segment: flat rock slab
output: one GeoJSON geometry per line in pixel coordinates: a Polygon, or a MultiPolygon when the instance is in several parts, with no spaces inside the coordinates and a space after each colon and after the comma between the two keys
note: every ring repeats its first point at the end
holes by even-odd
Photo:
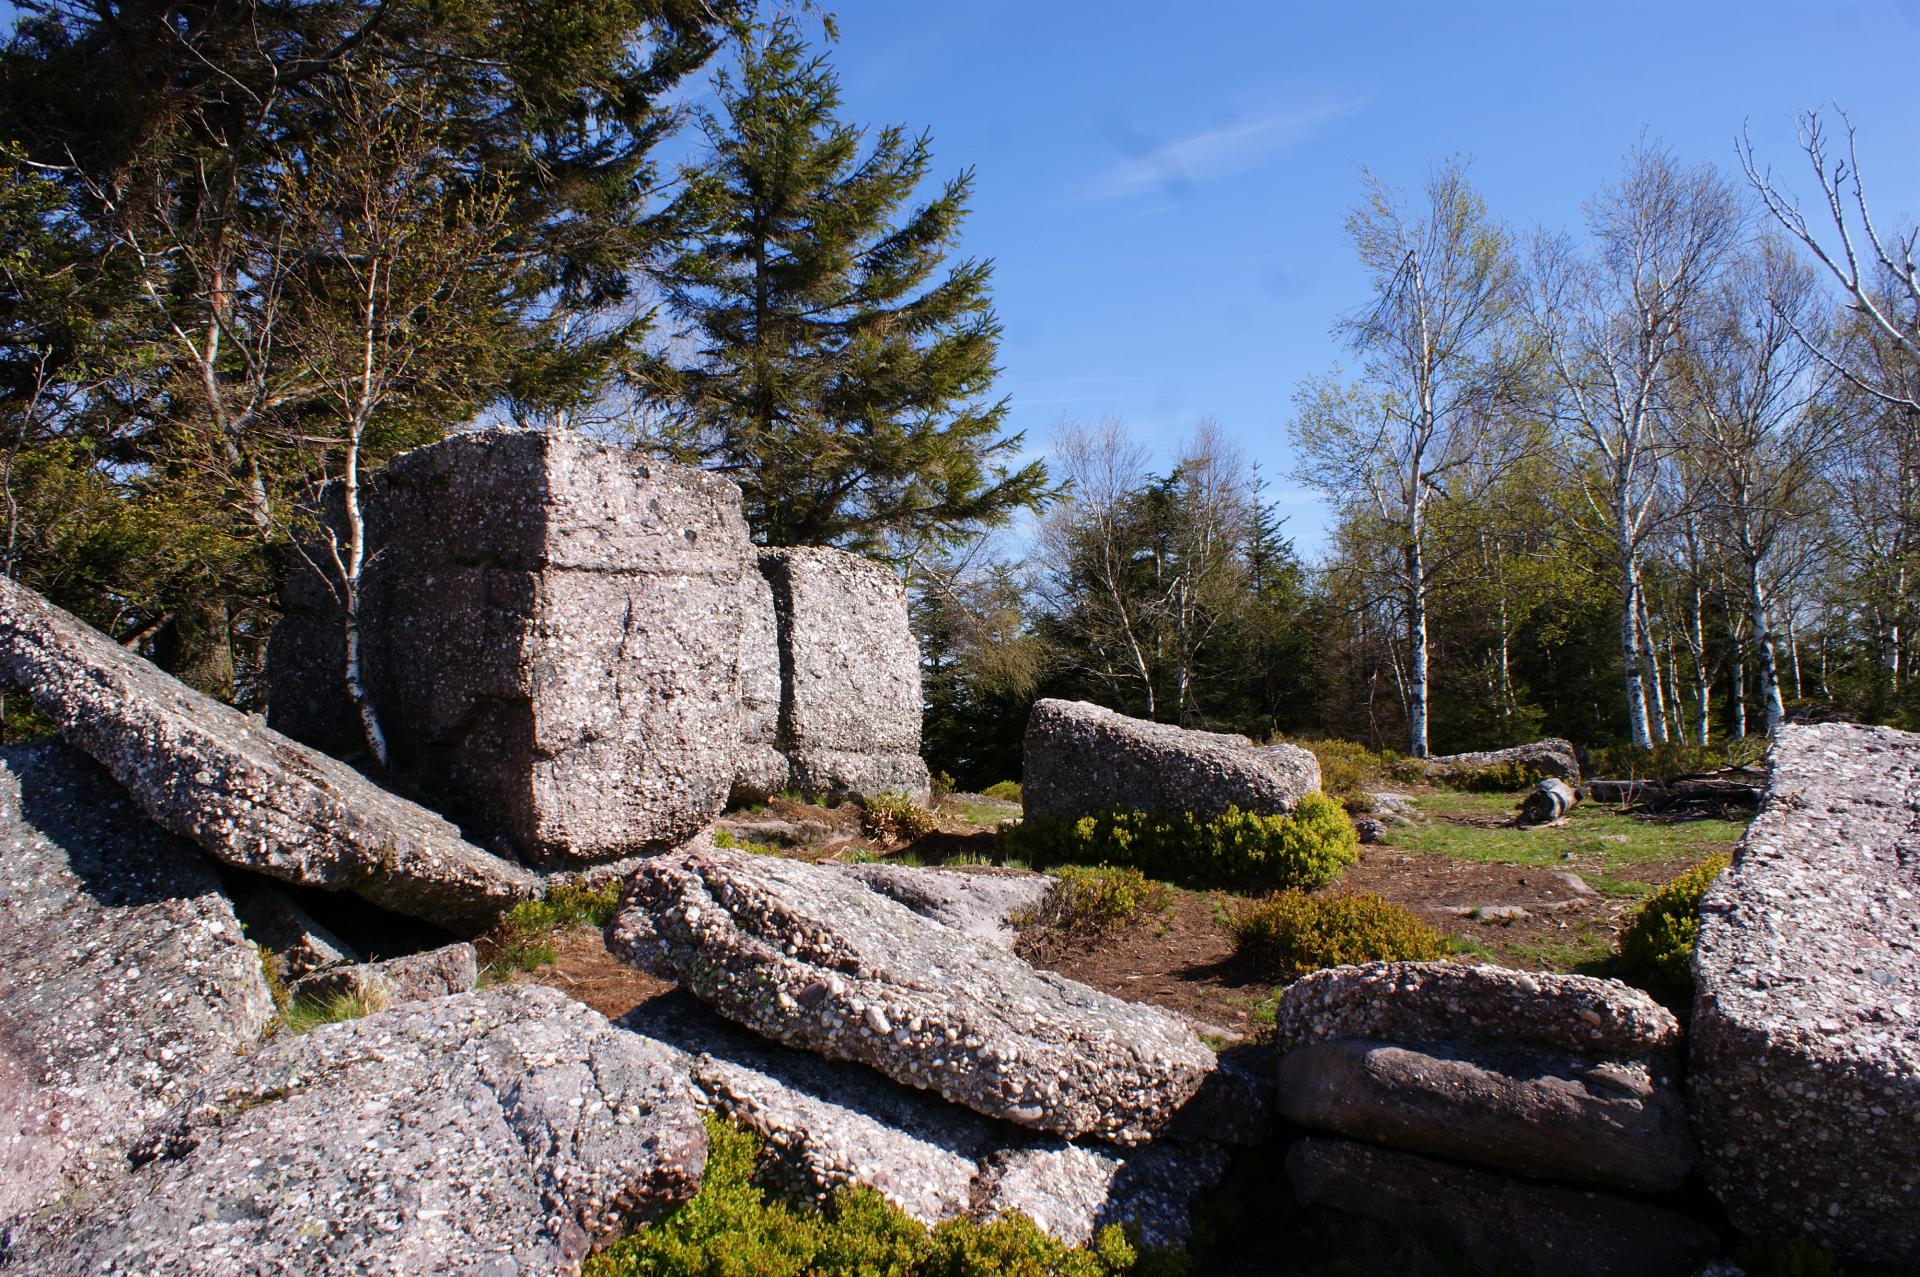
{"type": "Polygon", "coordinates": [[[427,951],[371,963],[350,963],[319,970],[296,982],[289,991],[296,997],[319,999],[345,996],[354,998],[370,1009],[381,1009],[404,1002],[417,1001],[473,991],[478,979],[477,952],[472,944],[458,943],[427,951]]]}
{"type": "Polygon", "coordinates": [[[1282,1052],[1315,1042],[1338,1038],[1392,1042],[1523,1045],[1599,1059],[1634,1059],[1678,1048],[1681,1030],[1675,1017],[1647,994],[1618,981],[1442,962],[1398,962],[1336,967],[1314,972],[1287,987],[1276,1009],[1275,1046],[1282,1052]]]}
{"type": "Polygon", "coordinates": [[[1301,1204],[1331,1207],[1419,1235],[1441,1237],[1474,1271],[1518,1277],[1690,1277],[1720,1251],[1714,1232],[1679,1212],[1610,1194],[1528,1183],[1503,1176],[1353,1142],[1308,1138],[1295,1142],[1286,1156],[1286,1171],[1301,1204]]]}
{"type": "Polygon", "coordinates": [[[1190,1234],[1193,1197],[1222,1178],[1229,1156],[1216,1144],[1159,1141],[1138,1149],[1072,1143],[994,1121],[921,1090],[900,1085],[861,1065],[832,1061],[768,1041],[726,1022],[682,993],[651,1000],[616,1022],[681,1053],[694,1082],[715,1111],[766,1140],[784,1188],[823,1201],[842,1186],[867,1185],[928,1227],[959,1216],[987,1219],[1004,1211],[1021,1211],[1058,1241],[1081,1245],[1107,1224],[1131,1225],[1152,1245],[1179,1245],[1190,1234]]]}
{"type": "Polygon", "coordinates": [[[920,917],[835,868],[710,848],[659,856],[641,865],[606,936],[613,953],[659,977],[675,980],[727,1017],[778,1041],[832,1058],[860,1061],[907,1085],[933,1090],[957,1104],[1028,1127],[1136,1145],[1170,1123],[1217,1067],[1213,1055],[1185,1024],[1165,1012],[1117,999],[1055,974],[1035,970],[1004,949],[920,917]]]}
{"type": "Polygon", "coordinates": [[[1732,867],[1704,898],[1695,954],[1690,1096],[1711,1186],[1740,1228],[1762,1238],[1805,1236],[1857,1260],[1894,1266],[1920,1263],[1920,1003],[1920,736],[1884,728],[1828,724],[1784,726],[1772,752],[1772,776],[1762,810],[1742,841],[1732,867]]]}
{"type": "Polygon", "coordinates": [[[274,1016],[273,1004],[257,958],[202,852],[148,822],[124,791],[93,762],[56,740],[0,749],[0,1220],[45,1206],[76,1187],[108,1179],[124,1170],[126,1150],[145,1126],[211,1072],[253,1046],[274,1016]]]}
{"type": "Polygon", "coordinates": [[[1026,818],[1077,818],[1119,810],[1217,815],[1232,807],[1265,814],[1292,812],[1301,796],[1320,787],[1319,767],[1312,753],[1291,745],[1258,746],[1241,736],[1191,730],[1127,717],[1085,702],[1044,699],[1033,705],[1025,735],[1022,789],[1026,818]]]}
{"type": "Polygon", "coordinates": [[[1038,908],[1052,891],[1056,880],[1044,874],[1014,871],[924,868],[877,863],[846,866],[846,872],[873,890],[934,921],[1011,950],[1018,935],[1017,918],[1038,908]]]}
{"type": "Polygon", "coordinates": [[[1598,1061],[1535,1051],[1426,1047],[1337,1039],[1296,1048],[1281,1059],[1277,1078],[1281,1114],[1297,1125],[1521,1175],[1652,1192],[1677,1190],[1694,1164],[1685,1106],[1671,1076],[1650,1062],[1598,1061]]]}
{"type": "Polygon", "coordinates": [[[1530,744],[1502,749],[1431,757],[1424,760],[1430,770],[1441,774],[1478,772],[1493,767],[1519,765],[1542,777],[1555,778],[1573,785],[1579,785],[1581,775],[1576,753],[1571,742],[1561,738],[1547,738],[1530,744]]]}
{"type": "Polygon", "coordinates": [[[136,1154],[137,1171],[63,1218],[34,1224],[16,1235],[11,1260],[36,1274],[253,1274],[257,1272],[572,1275],[589,1249],[671,1208],[696,1192],[705,1156],[705,1133],[691,1087],[668,1053],[549,988],[512,986],[420,1003],[283,1038],[206,1082],[156,1127],[136,1154]]]}
{"type": "Polygon", "coordinates": [[[534,893],[537,881],[527,870],[465,842],[450,823],[372,783],[344,763],[307,748],[174,679],[25,587],[0,576],[0,681],[24,691],[70,744],[95,757],[159,826],[195,841],[216,858],[284,880],[331,890],[352,890],[390,910],[464,929],[480,929],[513,903],[534,893]]]}

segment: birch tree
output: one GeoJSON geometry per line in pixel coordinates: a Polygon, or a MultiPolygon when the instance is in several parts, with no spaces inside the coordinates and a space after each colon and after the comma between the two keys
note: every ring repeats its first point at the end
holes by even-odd
{"type": "Polygon", "coordinates": [[[1512,452],[1516,435],[1502,429],[1511,355],[1500,340],[1509,314],[1513,274],[1507,234],[1493,222],[1457,158],[1438,167],[1426,183],[1423,205],[1415,207],[1369,172],[1364,199],[1348,217],[1347,230],[1373,282],[1367,307],[1335,324],[1335,333],[1362,362],[1359,383],[1343,386],[1336,376],[1310,380],[1297,392],[1293,437],[1303,459],[1298,476],[1338,501],[1363,499],[1398,538],[1404,608],[1408,750],[1415,758],[1428,756],[1431,692],[1428,622],[1433,576],[1428,512],[1432,501],[1458,479],[1500,472],[1496,461],[1512,452]]]}

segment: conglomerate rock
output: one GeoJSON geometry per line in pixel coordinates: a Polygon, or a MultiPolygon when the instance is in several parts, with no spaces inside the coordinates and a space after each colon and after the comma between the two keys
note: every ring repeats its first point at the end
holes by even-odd
{"type": "Polygon", "coordinates": [[[1052,891],[1057,880],[1044,874],[1007,870],[944,869],[871,863],[847,865],[844,871],[870,888],[925,917],[1010,950],[1017,937],[1018,918],[1038,908],[1052,891]]]}
{"type": "Polygon", "coordinates": [[[382,1009],[403,1002],[423,1000],[473,991],[478,979],[477,953],[472,944],[461,943],[375,962],[343,964],[319,970],[294,983],[289,991],[296,997],[319,999],[344,996],[354,998],[370,1009],[382,1009]]]}
{"type": "Polygon", "coordinates": [[[986,1219],[1010,1209],[1025,1213],[1050,1235],[1068,1244],[1082,1244],[1106,1224],[1132,1225],[1149,1244],[1178,1245],[1189,1236],[1193,1196],[1221,1179],[1229,1159],[1219,1145],[1159,1140],[1136,1150],[1065,1141],[989,1119],[923,1091],[900,1085],[859,1064],[836,1062],[774,1043],[726,1023],[682,993],[644,1003],[617,1023],[683,1053],[686,1067],[714,1110],[765,1139],[788,1188],[822,1200],[845,1185],[870,1186],[923,1225],[965,1216],[986,1219]]]}
{"type": "Polygon", "coordinates": [[[589,1249],[689,1198],[698,1188],[706,1137],[691,1087],[669,1053],[550,989],[525,984],[428,1001],[278,1039],[202,1084],[155,1127],[135,1153],[135,1170],[98,1197],[17,1230],[7,1261],[35,1277],[198,1274],[574,1274],[589,1249]]]}
{"type": "Polygon", "coordinates": [[[204,1077],[256,1043],[274,1014],[258,960],[200,850],[147,822],[126,794],[90,760],[55,740],[0,749],[0,1220],[47,1205],[71,1189],[117,1175],[140,1129],[204,1077]]]}
{"type": "Polygon", "coordinates": [[[1541,777],[1557,778],[1573,785],[1580,784],[1581,774],[1573,744],[1562,738],[1548,738],[1529,744],[1496,750],[1428,757],[1424,761],[1429,770],[1439,773],[1470,773],[1501,766],[1520,766],[1541,777]]]}
{"type": "Polygon", "coordinates": [[[893,792],[924,803],[929,795],[928,771],[920,755],[923,710],[918,646],[909,626],[905,588],[892,570],[882,563],[833,548],[801,547],[766,551],[759,564],[772,586],[778,630],[782,684],[780,745],[790,760],[792,784],[807,793],[872,795],[893,792]]]}
{"type": "Polygon", "coordinates": [[[1527,1277],[1689,1277],[1719,1252],[1717,1237],[1704,1225],[1671,1209],[1605,1193],[1532,1183],[1352,1141],[1309,1138],[1297,1141],[1288,1151],[1285,1170],[1302,1204],[1327,1206],[1424,1237],[1438,1236],[1475,1272],[1527,1277]]]}
{"type": "Polygon", "coordinates": [[[1694,963],[1690,1096],[1710,1185],[1740,1229],[1763,1239],[1802,1236],[1864,1262],[1905,1266],[1920,1262],[1920,1003],[1920,736],[1873,726],[1785,725],[1775,745],[1765,803],[1733,859],[1703,900],[1694,963]]]}
{"type": "Polygon", "coordinates": [[[95,757],[159,826],[193,840],[218,859],[301,885],[356,892],[388,909],[454,927],[479,929],[537,887],[531,873],[466,842],[446,820],[377,786],[345,764],[288,739],[264,724],[187,687],[25,587],[0,576],[0,681],[24,691],[70,744],[95,757]]]}
{"type": "Polygon", "coordinates": [[[1033,705],[1026,730],[1022,793],[1027,818],[1077,818],[1122,809],[1217,816],[1230,807],[1266,814],[1291,812],[1303,794],[1319,789],[1318,763],[1310,752],[1291,745],[1256,746],[1245,737],[1193,730],[1131,718],[1085,702],[1044,699],[1033,705]]]}
{"type": "Polygon", "coordinates": [[[360,963],[360,956],[277,887],[258,881],[228,888],[233,907],[249,939],[261,948],[263,960],[272,964],[276,977],[288,986],[303,977],[325,968],[360,963]]]}
{"type": "Polygon", "coordinates": [[[833,867],[706,847],[657,857],[640,867],[606,936],[613,953],[660,977],[675,980],[729,1018],[778,1041],[837,1059],[858,1060],[905,1084],[936,1091],[953,1102],[1025,1126],[1135,1145],[1169,1124],[1215,1072],[1215,1058],[1186,1025],[1165,1012],[1113,998],[1058,975],[1035,970],[998,946],[922,918],[833,867]]]}
{"type": "MultiPolygon", "coordinates": [[[[753,560],[735,486],[720,477],[595,442],[574,431],[494,430],[463,434],[401,455],[367,481],[363,495],[369,554],[360,607],[366,684],[388,738],[396,770],[482,840],[547,868],[578,866],[672,846],[702,829],[720,810],[732,785],[739,730],[740,597],[753,560]]],[[[310,571],[288,582],[286,618],[276,630],[269,656],[272,722],[295,736],[337,751],[358,743],[340,677],[340,615],[333,594],[310,571]]]]}
{"type": "Polygon", "coordinates": [[[740,634],[737,680],[740,722],[738,748],[729,802],[736,804],[761,801],[794,787],[790,764],[784,746],[782,650],[772,581],[757,567],[742,574],[738,604],[740,634]]]}

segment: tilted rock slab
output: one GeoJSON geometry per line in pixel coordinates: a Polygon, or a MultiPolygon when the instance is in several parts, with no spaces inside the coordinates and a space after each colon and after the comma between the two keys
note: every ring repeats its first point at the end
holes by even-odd
{"type": "Polygon", "coordinates": [[[1028,1127],[1136,1145],[1171,1123],[1216,1069],[1213,1055],[1186,1025],[1163,1011],[1115,999],[1060,976],[1035,970],[1002,948],[922,918],[832,867],[709,848],[659,856],[640,867],[606,936],[614,954],[662,978],[673,979],[729,1018],[778,1041],[832,1058],[862,1062],[907,1085],[933,1090],[957,1104],[1028,1127]]]}
{"type": "Polygon", "coordinates": [[[25,692],[68,742],[94,757],[159,826],[193,840],[218,859],[284,880],[331,890],[350,890],[396,912],[464,929],[481,929],[510,905],[535,893],[537,880],[526,870],[464,841],[452,824],[374,784],[350,768],[179,682],[25,587],[0,576],[0,680],[25,692]]]}
{"type": "Polygon", "coordinates": [[[524,984],[424,1002],[270,1041],[261,1051],[207,1081],[155,1126],[134,1156],[138,1168],[102,1196],[19,1232],[11,1258],[26,1271],[51,1277],[86,1274],[434,1274],[451,1273],[574,1274],[589,1250],[683,1202],[697,1190],[705,1156],[705,1134],[691,1087],[667,1052],[551,989],[524,984]]]}
{"type": "Polygon", "coordinates": [[[1057,880],[1045,874],[1027,872],[932,868],[872,863],[845,865],[845,873],[919,915],[1010,950],[1018,936],[1018,919],[1039,907],[1052,892],[1057,880]]]}
{"type": "Polygon", "coordinates": [[[927,767],[920,756],[923,711],[919,647],[909,627],[906,590],[891,567],[835,548],[800,547],[771,550],[760,556],[760,569],[771,583],[778,624],[782,678],[781,747],[790,759],[793,785],[808,793],[874,795],[891,791],[925,803],[930,789],[927,767]]]}
{"type": "Polygon", "coordinates": [[[263,960],[271,964],[279,980],[288,985],[320,969],[361,963],[361,958],[352,948],[316,921],[282,890],[261,881],[229,889],[230,898],[249,940],[261,947],[263,960]]]}
{"type": "Polygon", "coordinates": [[[791,765],[784,748],[782,651],[772,583],[757,566],[742,575],[738,605],[740,631],[737,682],[739,709],[739,739],[729,804],[763,801],[792,787],[791,765]]]}
{"type": "Polygon", "coordinates": [[[1548,738],[1529,744],[1497,750],[1428,757],[1424,761],[1429,769],[1438,772],[1474,772],[1497,766],[1519,764],[1545,777],[1559,779],[1576,786],[1580,783],[1581,774],[1573,744],[1562,738],[1548,738]]]}
{"type": "MultiPolygon", "coordinates": [[[[478,837],[532,863],[561,869],[673,846],[705,827],[722,808],[733,781],[739,726],[740,595],[753,557],[734,484],[715,476],[595,442],[574,431],[495,430],[464,434],[403,454],[369,479],[363,497],[371,556],[362,590],[366,678],[398,771],[478,837]]],[[[338,605],[320,581],[307,573],[292,580],[269,654],[272,721],[294,735],[337,750],[357,744],[340,678],[338,605]]]]}
{"type": "Polygon", "coordinates": [[[45,1206],[70,1190],[117,1175],[142,1128],[211,1072],[253,1047],[274,1015],[272,1001],[255,954],[201,851],[148,822],[124,791],[90,760],[55,740],[0,749],[0,1221],[45,1206]]]}
{"type": "Polygon", "coordinates": [[[370,1009],[383,1009],[403,1002],[418,1001],[473,991],[478,981],[477,952],[472,944],[462,943],[370,963],[350,963],[321,969],[295,982],[289,992],[296,997],[319,999],[345,996],[355,998],[370,1009]]]}
{"type": "Polygon", "coordinates": [[[1773,772],[1762,810],[1742,840],[1732,868],[1706,893],[1695,951],[1690,1093],[1710,1185],[1740,1229],[1761,1238],[1804,1236],[1861,1261],[1891,1265],[1920,1264],[1920,932],[1920,736],[1877,727],[1825,724],[1784,726],[1772,752],[1773,772]]]}
{"type": "Polygon", "coordinates": [[[1515,1174],[1655,1192],[1670,1191],[1682,1185],[1696,1160],[1677,1078],[1678,1021],[1649,997],[1618,982],[1442,963],[1382,963],[1313,972],[1283,993],[1276,1015],[1279,1111],[1294,1123],[1515,1174]]]}
{"type": "Polygon", "coordinates": [[[1673,1210],[1599,1192],[1536,1184],[1351,1141],[1308,1138],[1293,1143],[1284,1162],[1296,1196],[1305,1205],[1327,1206],[1424,1237],[1439,1234],[1474,1271],[1524,1277],[1690,1277],[1719,1252],[1718,1240],[1708,1227],[1673,1210]]]}
{"type": "Polygon", "coordinates": [[[1217,1144],[1160,1141],[1135,1149],[1073,1143],[999,1123],[927,1093],[895,1083],[858,1064],[835,1062],[768,1041],[735,1027],[681,993],[645,1002],[616,1023],[683,1053],[685,1066],[713,1109],[766,1140],[786,1188],[822,1201],[842,1187],[864,1184],[928,1227],[958,1217],[989,1219],[1003,1211],[1020,1210],[1058,1241],[1081,1245],[1107,1224],[1131,1224],[1150,1245],[1178,1245],[1188,1239],[1194,1195],[1223,1178],[1229,1155],[1217,1144]]]}
{"type": "Polygon", "coordinates": [[[1022,790],[1026,817],[1078,818],[1121,809],[1216,816],[1233,807],[1262,814],[1291,813],[1302,795],[1320,788],[1319,767],[1311,752],[1289,745],[1258,747],[1245,737],[1193,730],[1131,718],[1085,702],[1044,699],[1033,705],[1025,735],[1022,790]]]}

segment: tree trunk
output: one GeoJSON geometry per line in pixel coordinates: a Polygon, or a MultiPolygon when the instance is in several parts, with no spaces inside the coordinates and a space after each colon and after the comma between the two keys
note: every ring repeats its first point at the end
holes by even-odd
{"type": "Polygon", "coordinates": [[[235,689],[230,616],[224,600],[217,598],[196,598],[176,606],[167,621],[153,635],[153,661],[192,687],[223,701],[232,701],[235,689]]]}
{"type": "Polygon", "coordinates": [[[1655,744],[1665,744],[1669,737],[1667,710],[1667,697],[1658,654],[1653,638],[1650,614],[1646,606],[1645,592],[1643,584],[1638,591],[1639,630],[1642,658],[1642,667],[1645,674],[1648,703],[1649,733],[1655,744]]]}
{"type": "Polygon", "coordinates": [[[1691,640],[1690,645],[1694,668],[1695,700],[1695,742],[1703,748],[1710,744],[1711,731],[1710,724],[1711,680],[1704,658],[1704,599],[1697,584],[1693,590],[1689,619],[1691,640]]]}
{"type": "Polygon", "coordinates": [[[1412,757],[1423,758],[1429,755],[1428,723],[1429,713],[1429,655],[1425,566],[1419,518],[1416,510],[1413,518],[1412,531],[1406,553],[1408,572],[1409,639],[1410,671],[1408,694],[1409,750],[1412,757]]]}
{"type": "Polygon", "coordinates": [[[1777,737],[1784,715],[1778,680],[1777,661],[1772,642],[1769,611],[1763,582],[1757,564],[1750,561],[1747,567],[1749,605],[1761,703],[1768,738],[1777,737]]]}
{"type": "MultiPolygon", "coordinates": [[[[1640,666],[1641,645],[1638,630],[1639,573],[1636,549],[1623,532],[1619,548],[1622,577],[1622,601],[1619,635],[1630,737],[1633,747],[1647,751],[1652,745],[1648,723],[1648,709],[1640,666]]],[[[1621,512],[1620,527],[1627,527],[1626,514],[1621,512]]]]}
{"type": "Polygon", "coordinates": [[[342,491],[348,538],[347,551],[341,574],[343,578],[344,684],[361,722],[364,739],[377,765],[384,773],[390,766],[387,739],[365,683],[361,614],[362,584],[366,560],[366,545],[359,470],[359,433],[357,429],[348,445],[342,491]]]}

